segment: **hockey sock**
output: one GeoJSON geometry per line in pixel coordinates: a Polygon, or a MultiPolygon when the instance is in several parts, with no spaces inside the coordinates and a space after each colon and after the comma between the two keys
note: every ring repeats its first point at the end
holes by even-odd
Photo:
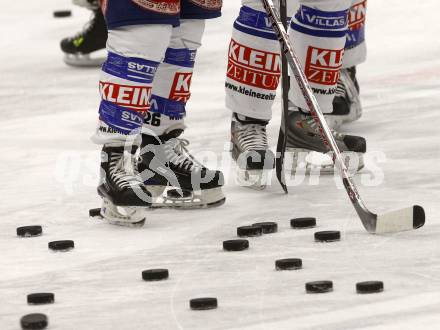
{"type": "MultiPolygon", "coordinates": [[[[300,7],[291,22],[289,34],[306,76],[320,105],[323,113],[332,113],[332,101],[334,97],[340,70],[341,70],[348,23],[348,9],[352,0],[326,1],[328,0],[301,0],[300,7]]],[[[297,84],[296,80],[292,76],[291,81],[291,89],[289,95],[289,100],[295,105],[303,109],[307,109],[303,96],[297,84]]]]}
{"type": "Polygon", "coordinates": [[[343,62],[343,68],[347,68],[358,65],[366,60],[367,51],[365,39],[365,22],[367,6],[367,0],[353,0],[352,6],[350,7],[348,15],[348,29],[343,62]]]}
{"type": "Polygon", "coordinates": [[[153,86],[150,111],[146,115],[142,131],[145,134],[161,136],[168,128],[177,124],[183,125],[184,118],[186,113],[186,104],[191,95],[190,88],[196,56],[197,50],[201,45],[202,36],[204,31],[205,24],[205,20],[194,20],[181,20],[180,26],[173,28],[170,44],[166,51],[165,58],[158,68],[153,86]]]}
{"type": "Polygon", "coordinates": [[[152,92],[153,82],[158,67],[163,58],[171,36],[171,25],[132,25],[109,31],[109,36],[107,44],[108,57],[102,68],[100,83],[101,102],[99,109],[99,120],[98,127],[93,139],[96,143],[107,143],[124,142],[129,135],[135,135],[139,133],[150,106],[149,103],[152,92]]]}
{"type": "Polygon", "coordinates": [[[276,96],[276,92],[280,79],[280,66],[279,45],[278,41],[260,1],[243,0],[239,15],[234,24],[233,30],[228,53],[228,62],[225,85],[226,99],[226,107],[238,114],[268,121],[271,117],[271,108],[276,96]]]}

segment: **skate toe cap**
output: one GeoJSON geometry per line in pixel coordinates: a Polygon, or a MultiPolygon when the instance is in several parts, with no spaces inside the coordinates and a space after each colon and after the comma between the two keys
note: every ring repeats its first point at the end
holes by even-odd
{"type": "Polygon", "coordinates": [[[366,152],[367,146],[365,138],[358,136],[346,135],[343,140],[349,151],[364,153],[366,152]]]}

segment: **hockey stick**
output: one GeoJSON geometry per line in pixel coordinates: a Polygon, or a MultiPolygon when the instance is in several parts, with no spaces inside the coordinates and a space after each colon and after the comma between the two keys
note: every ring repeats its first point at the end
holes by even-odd
{"type": "Polygon", "coordinates": [[[318,127],[323,142],[333,153],[333,163],[340,166],[340,174],[347,193],[365,229],[370,233],[379,233],[396,232],[420,228],[425,224],[425,213],[423,208],[417,205],[379,215],[372,213],[367,209],[362,200],[353,181],[349,175],[341,154],[322,112],[303,71],[299,60],[293,49],[293,48],[282,22],[275,9],[273,0],[262,0],[265,9],[272,22],[272,25],[280,43],[282,53],[284,53],[295,77],[310,112],[318,127]]]}
{"type": "MultiPolygon", "coordinates": [[[[277,178],[285,193],[287,194],[288,190],[285,178],[284,165],[286,145],[287,130],[288,100],[289,85],[288,66],[287,60],[285,54],[281,51],[281,66],[282,70],[281,74],[282,78],[282,112],[281,121],[277,145],[276,151],[277,155],[276,160],[276,174],[277,178]]],[[[287,11],[286,0],[280,0],[280,12],[281,20],[285,29],[287,29],[287,11]]]]}

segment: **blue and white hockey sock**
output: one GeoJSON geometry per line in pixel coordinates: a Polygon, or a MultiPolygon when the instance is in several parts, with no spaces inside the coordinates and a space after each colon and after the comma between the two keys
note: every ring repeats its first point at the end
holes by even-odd
{"type": "Polygon", "coordinates": [[[99,121],[97,131],[93,137],[93,141],[100,144],[117,143],[124,143],[128,136],[135,136],[140,133],[145,117],[150,107],[150,102],[155,76],[169,43],[172,29],[170,25],[133,25],[109,31],[109,36],[107,44],[108,57],[102,68],[100,83],[101,102],[99,109],[99,121]]]}
{"type": "Polygon", "coordinates": [[[189,20],[181,20],[180,26],[173,28],[170,44],[166,51],[164,60],[158,68],[153,86],[151,102],[151,107],[145,118],[142,133],[152,135],[161,135],[169,128],[176,125],[182,127],[186,111],[186,104],[190,98],[191,94],[190,89],[197,50],[200,46],[205,26],[205,20],[187,19],[189,20]]]}
{"type": "MultiPolygon", "coordinates": [[[[344,48],[346,41],[346,36],[348,25],[348,10],[352,0],[326,1],[328,0],[301,0],[299,9],[292,19],[289,30],[289,35],[307,78],[324,113],[332,113],[332,103],[343,62],[344,48]]],[[[293,104],[307,111],[307,107],[305,103],[304,98],[294,78],[292,76],[289,98],[293,104]]]]}

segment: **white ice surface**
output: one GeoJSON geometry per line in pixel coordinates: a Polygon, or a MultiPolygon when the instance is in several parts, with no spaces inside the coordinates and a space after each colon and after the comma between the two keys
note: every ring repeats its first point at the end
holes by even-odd
{"type": "MultiPolygon", "coordinates": [[[[0,329],[19,329],[19,318],[26,313],[43,312],[50,316],[50,329],[310,329],[438,329],[440,322],[440,214],[438,201],[440,193],[440,57],[438,1],[369,0],[368,24],[369,58],[359,69],[364,115],[360,121],[345,128],[367,138],[371,154],[384,153],[387,161],[379,164],[385,178],[379,186],[361,186],[360,191],[368,206],[377,212],[418,204],[426,207],[427,225],[420,230],[384,236],[369,235],[362,227],[343,190],[337,189],[334,178],[321,178],[318,185],[303,184],[292,188],[289,196],[284,195],[276,182],[262,193],[235,186],[231,179],[226,187],[227,203],[220,208],[200,211],[155,211],[150,213],[145,227],[137,230],[112,226],[88,218],[88,209],[101,204],[95,191],[99,148],[89,141],[96,122],[98,69],[72,69],[63,63],[58,44],[60,39],[75,32],[88,17],[87,11],[73,7],[73,18],[54,19],[51,11],[71,7],[69,0],[21,1],[0,0],[0,123],[0,329]],[[251,248],[246,252],[226,253],[221,250],[222,240],[234,238],[236,226],[262,221],[279,221],[280,232],[251,240],[251,248]],[[289,219],[301,216],[317,216],[320,230],[337,229],[343,232],[342,242],[320,245],[313,242],[313,230],[294,231],[289,228],[289,219]],[[353,291],[356,281],[382,279],[386,288],[383,294],[359,296],[353,291]],[[305,281],[333,279],[336,291],[328,294],[308,295],[303,292],[305,281]],[[217,296],[219,309],[196,313],[188,308],[188,299],[201,296],[217,296]],[[274,260],[283,257],[303,257],[304,269],[296,272],[274,272],[274,260]],[[172,276],[166,282],[148,283],[141,281],[142,269],[168,267],[172,276]],[[55,292],[56,304],[48,306],[27,306],[26,294],[41,291],[55,292]],[[42,224],[44,236],[20,240],[15,234],[16,226],[42,224]],[[77,247],[69,253],[50,253],[47,247],[48,240],[73,239],[77,247]]],[[[232,23],[240,1],[226,0],[223,18],[209,23],[193,81],[193,98],[189,105],[187,138],[191,139],[193,151],[210,150],[222,155],[228,138],[229,114],[223,107],[225,58],[232,23]]],[[[276,143],[280,112],[277,103],[269,129],[272,146],[276,143]]],[[[222,167],[227,171],[228,157],[222,167]]]]}

